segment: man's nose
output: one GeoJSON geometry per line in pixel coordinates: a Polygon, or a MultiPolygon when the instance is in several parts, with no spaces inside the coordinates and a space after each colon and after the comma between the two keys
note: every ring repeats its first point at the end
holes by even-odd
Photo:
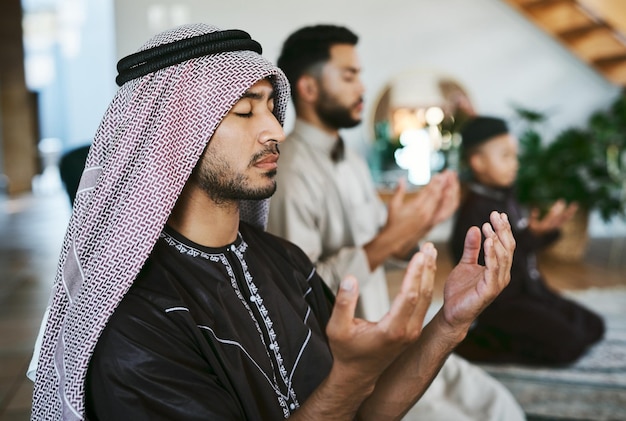
{"type": "Polygon", "coordinates": [[[260,138],[260,142],[264,144],[268,142],[273,141],[277,143],[281,143],[285,140],[286,136],[283,128],[276,117],[273,115],[269,119],[268,125],[266,129],[262,133],[260,138]]]}

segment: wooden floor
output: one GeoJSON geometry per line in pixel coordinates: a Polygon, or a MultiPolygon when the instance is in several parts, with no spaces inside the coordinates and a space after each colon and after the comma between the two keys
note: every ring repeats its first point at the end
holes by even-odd
{"type": "MultiPolygon", "coordinates": [[[[58,191],[36,196],[28,195],[10,199],[0,196],[0,420],[29,420],[32,384],[25,376],[33,345],[53,280],[64,231],[69,219],[70,209],[64,192],[58,191]]],[[[551,284],[558,289],[578,289],[616,285],[626,285],[626,239],[593,240],[584,261],[574,263],[566,263],[544,259],[540,267],[551,284]]],[[[437,291],[439,296],[446,274],[452,266],[444,245],[439,244],[437,291]]],[[[389,288],[392,294],[396,291],[402,270],[393,268],[390,272],[389,288]]]]}
{"type": "Polygon", "coordinates": [[[25,376],[40,322],[47,302],[54,276],[63,237],[70,213],[69,201],[63,191],[36,197],[28,195],[10,199],[0,197],[0,421],[29,420],[32,392],[32,383],[25,376]]]}

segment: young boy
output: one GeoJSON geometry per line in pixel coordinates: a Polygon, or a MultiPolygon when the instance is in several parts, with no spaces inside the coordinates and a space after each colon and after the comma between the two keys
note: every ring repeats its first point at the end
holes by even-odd
{"type": "Polygon", "coordinates": [[[465,339],[455,351],[462,356],[472,361],[554,365],[572,363],[587,351],[588,347],[602,338],[605,330],[603,320],[597,315],[575,303],[560,296],[548,287],[537,267],[536,251],[556,239],[561,225],[573,216],[577,206],[560,200],[553,205],[544,218],[540,219],[537,211],[533,211],[528,218],[522,216],[521,208],[514,195],[514,184],[518,167],[518,150],[517,139],[510,133],[504,120],[492,117],[478,116],[467,122],[462,129],[461,159],[470,170],[471,178],[467,184],[467,192],[457,214],[451,238],[452,255],[457,263],[461,257],[465,233],[470,226],[479,225],[488,220],[489,213],[494,210],[508,214],[517,245],[514,254],[510,283],[488,308],[480,315],[465,339]]]}

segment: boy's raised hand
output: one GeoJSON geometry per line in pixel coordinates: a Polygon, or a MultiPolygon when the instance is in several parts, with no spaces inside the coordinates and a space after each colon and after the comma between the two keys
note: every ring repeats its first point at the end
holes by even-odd
{"type": "Polygon", "coordinates": [[[550,208],[544,217],[540,219],[540,213],[538,209],[532,209],[529,219],[529,228],[534,235],[541,235],[560,228],[563,224],[572,218],[578,209],[578,204],[574,202],[568,205],[563,199],[559,199],[550,208]]]}

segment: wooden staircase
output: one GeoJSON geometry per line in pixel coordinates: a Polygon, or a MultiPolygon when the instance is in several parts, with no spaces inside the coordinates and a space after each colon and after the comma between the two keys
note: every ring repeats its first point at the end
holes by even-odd
{"type": "Polygon", "coordinates": [[[626,87],[626,0],[504,0],[518,10],[544,30],[553,36],[577,56],[595,69],[607,79],[617,85],[626,87]]]}

